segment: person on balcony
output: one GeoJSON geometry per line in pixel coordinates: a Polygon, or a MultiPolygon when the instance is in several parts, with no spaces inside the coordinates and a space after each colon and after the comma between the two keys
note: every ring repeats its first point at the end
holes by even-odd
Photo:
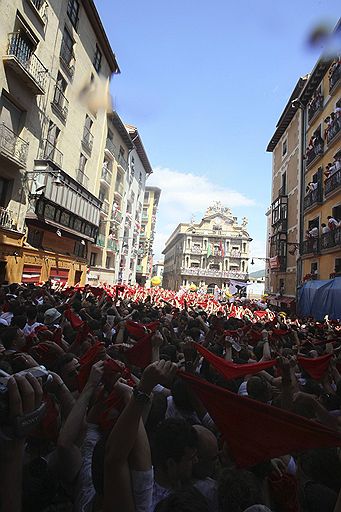
{"type": "Polygon", "coordinates": [[[332,216],[329,216],[327,217],[328,221],[328,227],[331,229],[329,230],[334,230],[338,228],[340,225],[340,221],[332,216]]]}
{"type": "Polygon", "coordinates": [[[310,238],[318,238],[319,234],[319,230],[318,227],[314,226],[315,227],[312,227],[309,231],[310,238]]]}
{"type": "Polygon", "coordinates": [[[322,234],[324,234],[330,232],[330,228],[324,223],[322,223],[321,226],[322,230],[322,234]]]}
{"type": "Polygon", "coordinates": [[[307,186],[306,191],[308,193],[312,192],[318,188],[318,184],[314,182],[309,182],[307,186]]]}

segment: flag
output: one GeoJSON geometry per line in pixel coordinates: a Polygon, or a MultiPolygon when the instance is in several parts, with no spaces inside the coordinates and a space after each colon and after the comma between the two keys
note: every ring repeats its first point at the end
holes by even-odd
{"type": "Polygon", "coordinates": [[[212,244],[208,242],[207,251],[207,258],[209,258],[212,254],[212,244]]]}
{"type": "Polygon", "coordinates": [[[341,446],[341,434],[320,424],[274,406],[268,405],[249,398],[241,396],[207,382],[193,375],[185,373],[179,373],[180,377],[184,379],[202,402],[218,428],[223,435],[228,449],[238,467],[243,468],[250,467],[273,458],[288,454],[297,453],[316,448],[321,448],[341,446]]]}

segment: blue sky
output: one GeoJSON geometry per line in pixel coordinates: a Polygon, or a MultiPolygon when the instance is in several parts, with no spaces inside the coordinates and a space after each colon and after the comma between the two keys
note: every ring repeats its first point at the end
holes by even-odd
{"type": "MultiPolygon", "coordinates": [[[[158,218],[155,251],[157,258],[166,240],[180,220],[187,223],[193,213],[198,221],[207,205],[215,199],[220,199],[240,218],[246,215],[249,219],[249,232],[254,241],[252,250],[254,256],[264,256],[266,233],[265,213],[270,201],[271,171],[271,155],[264,152],[283,108],[298,78],[311,70],[319,56],[320,48],[310,49],[306,40],[313,27],[324,21],[335,24],[340,14],[340,2],[335,0],[302,0],[298,1],[242,0],[235,2],[224,0],[174,0],[168,3],[158,0],[119,2],[108,0],[97,0],[97,6],[121,69],[121,75],[113,77],[112,92],[115,108],[124,121],[138,127],[154,171],[149,183],[162,189],[158,218]]],[[[252,270],[262,267],[264,263],[259,262],[252,270]]]]}

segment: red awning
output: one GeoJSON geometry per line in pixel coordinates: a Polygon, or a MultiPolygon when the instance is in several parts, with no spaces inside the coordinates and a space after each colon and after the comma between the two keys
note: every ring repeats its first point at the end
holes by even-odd
{"type": "Polygon", "coordinates": [[[41,266],[36,266],[24,265],[23,269],[22,278],[22,283],[38,283],[42,280],[40,279],[41,273],[41,266]]]}

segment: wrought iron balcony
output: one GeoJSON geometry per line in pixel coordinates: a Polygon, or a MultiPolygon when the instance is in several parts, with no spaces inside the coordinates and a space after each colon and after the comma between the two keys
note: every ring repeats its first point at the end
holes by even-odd
{"type": "Polygon", "coordinates": [[[328,126],[326,134],[326,141],[328,145],[335,142],[336,141],[341,130],[341,120],[335,116],[335,117],[331,124],[328,126]]]}
{"type": "Polygon", "coordinates": [[[193,268],[183,267],[181,269],[181,274],[184,275],[203,277],[205,277],[239,279],[245,280],[247,277],[247,273],[236,271],[231,270],[227,271],[215,269],[206,269],[198,267],[193,268]]]}
{"type": "Polygon", "coordinates": [[[118,253],[119,249],[117,242],[115,240],[109,239],[107,245],[107,249],[118,253]]]}
{"type": "Polygon", "coordinates": [[[203,249],[202,248],[201,246],[197,247],[199,246],[192,246],[190,250],[191,253],[196,254],[201,254],[203,249]]]}
{"type": "Polygon", "coordinates": [[[47,76],[47,70],[34,52],[34,49],[23,36],[21,32],[9,33],[9,41],[6,54],[3,58],[4,63],[14,71],[23,81],[32,92],[36,95],[40,95],[45,93],[45,88],[47,76]]]}
{"type": "Polygon", "coordinates": [[[13,229],[13,226],[12,213],[8,210],[6,208],[0,207],[0,227],[7,229],[13,229]]]}
{"type": "Polygon", "coordinates": [[[128,163],[125,159],[121,154],[118,154],[117,161],[120,166],[126,171],[128,168],[128,163]]]}
{"type": "Polygon", "coordinates": [[[86,188],[88,188],[89,184],[89,177],[86,175],[82,169],[77,169],[76,172],[76,178],[78,182],[79,183],[86,188]]]}
{"type": "Polygon", "coordinates": [[[96,240],[95,244],[100,247],[105,247],[105,235],[101,234],[98,234],[96,238],[96,240]]]}
{"type": "Polygon", "coordinates": [[[313,99],[308,108],[308,122],[310,123],[317,113],[322,111],[323,107],[323,103],[324,99],[322,95],[318,95],[317,97],[313,99]]]}
{"type": "Polygon", "coordinates": [[[338,82],[340,81],[341,77],[341,64],[339,63],[337,64],[336,64],[330,76],[329,81],[329,91],[330,93],[335,89],[338,82]]]}
{"type": "Polygon", "coordinates": [[[241,258],[242,256],[241,251],[237,250],[231,249],[229,253],[229,256],[232,258],[241,258]]]}
{"type": "Polygon", "coordinates": [[[115,144],[113,143],[111,139],[108,138],[106,139],[105,152],[110,154],[109,155],[113,160],[114,158],[117,150],[115,144]]]}
{"type": "Polygon", "coordinates": [[[322,139],[316,143],[311,149],[307,150],[306,157],[306,166],[307,168],[312,165],[312,163],[316,161],[322,154],[323,156],[324,148],[324,143],[322,139]]]}
{"type": "Polygon", "coordinates": [[[318,188],[308,193],[304,198],[304,210],[306,210],[314,205],[320,204],[323,200],[322,195],[322,188],[319,184],[318,188]]]}
{"type": "Polygon", "coordinates": [[[325,183],[325,196],[327,196],[331,194],[336,190],[340,189],[341,187],[341,169],[340,169],[327,179],[325,183]]]}
{"type": "Polygon", "coordinates": [[[110,186],[112,178],[112,174],[110,170],[105,166],[102,167],[101,180],[102,180],[108,185],[110,186]]]}
{"type": "Polygon", "coordinates": [[[59,85],[55,85],[55,90],[54,97],[52,101],[52,106],[53,108],[56,112],[62,119],[65,123],[67,117],[68,111],[69,103],[63,92],[59,85]]]}
{"type": "Polygon", "coordinates": [[[113,212],[112,213],[112,220],[115,222],[120,223],[122,220],[122,213],[117,211],[113,212]]]}
{"type": "Polygon", "coordinates": [[[26,165],[29,143],[18,136],[4,124],[0,124],[0,153],[9,159],[17,163],[25,169],[26,165]]]}
{"type": "Polygon", "coordinates": [[[86,127],[84,127],[82,142],[83,147],[87,150],[89,154],[91,154],[93,145],[93,140],[94,138],[92,134],[88,128],[86,127]]]}
{"type": "Polygon", "coordinates": [[[101,211],[106,215],[108,215],[109,211],[109,203],[107,199],[104,199],[102,204],[101,211]]]}
{"type": "Polygon", "coordinates": [[[58,150],[56,146],[52,144],[49,140],[45,139],[44,141],[43,139],[43,146],[40,152],[40,159],[46,160],[50,160],[52,162],[60,168],[62,168],[63,157],[63,153],[59,150],[58,150]]]}
{"type": "Polygon", "coordinates": [[[319,251],[319,238],[310,238],[310,239],[303,241],[302,246],[301,253],[302,255],[313,254],[317,254],[319,251]]]}
{"type": "Polygon", "coordinates": [[[115,193],[120,194],[118,195],[123,196],[123,183],[119,182],[120,183],[116,183],[115,188],[115,193]]]}
{"type": "Polygon", "coordinates": [[[75,70],[75,67],[73,63],[74,57],[73,51],[66,45],[65,41],[62,41],[62,43],[60,53],[60,60],[65,70],[71,79],[73,78],[75,70]]]}
{"type": "Polygon", "coordinates": [[[321,250],[323,250],[337,248],[339,249],[341,246],[341,228],[338,228],[330,231],[321,235],[320,246],[321,250]]]}

